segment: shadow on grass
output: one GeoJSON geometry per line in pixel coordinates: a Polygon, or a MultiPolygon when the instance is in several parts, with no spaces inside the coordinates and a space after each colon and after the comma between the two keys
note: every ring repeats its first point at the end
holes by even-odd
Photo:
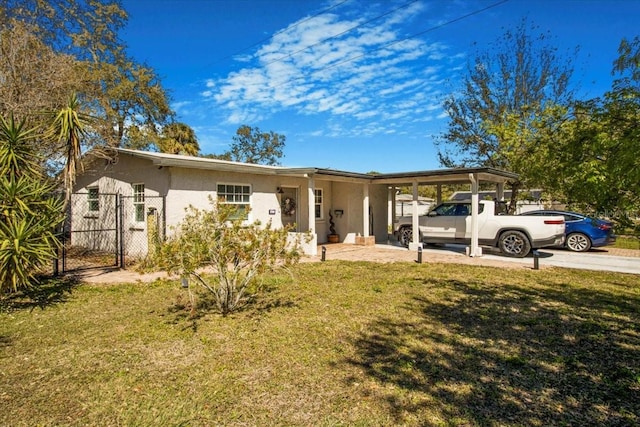
{"type": "Polygon", "coordinates": [[[450,298],[433,298],[425,294],[410,300],[406,322],[388,318],[375,321],[356,341],[358,356],[349,362],[383,385],[393,385],[397,390],[384,396],[399,425],[411,414],[427,413],[452,425],[589,425],[630,426],[640,424],[640,301],[636,294],[617,295],[604,291],[559,285],[539,286],[534,289],[507,285],[426,279],[422,283],[429,288],[445,289],[450,298]]]}
{"type": "Polygon", "coordinates": [[[72,292],[80,283],[76,280],[72,278],[50,277],[39,277],[39,283],[32,287],[7,296],[3,299],[0,299],[0,310],[6,311],[27,310],[32,310],[36,308],[44,309],[50,306],[66,302],[69,296],[72,292]]]}

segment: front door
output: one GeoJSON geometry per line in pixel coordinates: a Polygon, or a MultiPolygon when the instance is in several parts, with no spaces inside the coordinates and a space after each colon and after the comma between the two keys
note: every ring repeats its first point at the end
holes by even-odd
{"type": "Polygon", "coordinates": [[[283,187],[280,195],[281,215],[281,219],[283,226],[292,226],[291,231],[297,231],[298,217],[298,197],[296,188],[291,188],[283,187]]]}

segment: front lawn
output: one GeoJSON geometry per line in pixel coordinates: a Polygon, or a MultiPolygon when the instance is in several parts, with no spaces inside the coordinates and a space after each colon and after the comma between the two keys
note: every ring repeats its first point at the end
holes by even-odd
{"type": "Polygon", "coordinates": [[[640,421],[640,279],[634,275],[562,269],[518,270],[448,264],[376,263],[329,261],[296,265],[292,275],[282,274],[267,278],[269,291],[261,301],[249,309],[225,318],[210,314],[195,318],[189,316],[189,295],[177,282],[159,281],[149,284],[80,285],[52,298],[41,297],[35,304],[20,300],[8,301],[0,315],[0,425],[13,426],[179,426],[390,426],[459,426],[638,425],[640,421]]]}

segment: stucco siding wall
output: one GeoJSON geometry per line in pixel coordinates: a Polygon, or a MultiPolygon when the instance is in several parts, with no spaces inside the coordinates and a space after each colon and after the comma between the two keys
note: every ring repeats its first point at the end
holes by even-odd
{"type": "Polygon", "coordinates": [[[165,195],[169,185],[169,177],[167,168],[160,169],[148,161],[128,156],[120,156],[114,164],[101,159],[97,159],[89,165],[78,175],[74,191],[83,193],[89,187],[98,185],[100,193],[119,193],[125,195],[132,195],[132,183],[145,183],[145,194],[150,196],[165,195]]]}
{"type": "MultiPolygon", "coordinates": [[[[341,241],[345,243],[355,243],[355,236],[365,234],[364,223],[365,212],[363,207],[364,185],[359,183],[335,182],[329,185],[330,190],[326,209],[343,210],[344,214],[340,217],[334,216],[335,229],[340,236],[341,241]]],[[[387,242],[387,188],[383,185],[369,185],[369,204],[372,214],[373,234],[367,229],[368,234],[375,236],[376,242],[387,242]]],[[[328,233],[329,221],[327,216],[326,228],[328,233]]],[[[319,233],[319,241],[324,236],[319,233]]]]}
{"type": "Polygon", "coordinates": [[[176,168],[171,168],[170,190],[167,195],[167,225],[172,226],[178,224],[184,216],[185,209],[190,205],[200,209],[211,209],[210,197],[217,201],[217,185],[222,184],[247,185],[251,186],[250,202],[251,206],[248,221],[252,222],[257,220],[264,224],[271,222],[275,227],[282,227],[280,202],[276,192],[278,187],[286,186],[299,189],[299,198],[296,202],[300,227],[307,228],[306,213],[307,200],[306,193],[306,179],[294,180],[289,178],[285,181],[278,177],[242,174],[237,173],[176,168]]]}
{"type": "Polygon", "coordinates": [[[169,177],[167,171],[156,167],[151,162],[129,156],[120,156],[113,162],[102,159],[96,159],[85,166],[83,171],[78,175],[74,189],[74,195],[69,206],[70,214],[71,245],[87,249],[107,251],[115,251],[116,237],[100,229],[115,229],[116,213],[116,195],[124,196],[123,214],[124,246],[126,256],[144,256],[148,251],[150,232],[156,238],[162,230],[160,218],[156,215],[152,222],[154,230],[148,230],[148,220],[152,220],[146,213],[151,208],[161,213],[163,205],[161,197],[168,191],[169,177]],[[136,221],[133,203],[133,184],[144,184],[145,189],[145,215],[142,221],[136,221]],[[97,187],[99,196],[99,210],[89,211],[88,189],[97,187]]]}
{"type": "Polygon", "coordinates": [[[375,237],[375,241],[379,243],[386,243],[388,239],[388,190],[386,185],[370,185],[369,188],[370,204],[372,211],[372,222],[373,234],[375,237]]]}

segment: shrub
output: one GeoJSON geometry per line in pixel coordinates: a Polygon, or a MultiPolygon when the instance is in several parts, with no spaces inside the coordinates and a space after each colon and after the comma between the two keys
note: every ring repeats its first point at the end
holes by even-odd
{"type": "Polygon", "coordinates": [[[257,221],[247,225],[234,207],[211,200],[212,210],[200,210],[190,206],[182,223],[174,229],[174,233],[160,248],[156,257],[156,264],[166,271],[190,279],[213,295],[217,309],[222,315],[226,315],[241,307],[258,294],[261,289],[259,276],[268,270],[286,267],[298,262],[300,257],[300,240],[290,241],[289,236],[289,228],[274,229],[271,223],[264,225],[257,221]]]}
{"type": "Polygon", "coordinates": [[[24,121],[17,125],[12,117],[9,121],[0,116],[0,295],[16,292],[20,289],[30,287],[37,283],[36,274],[55,257],[59,242],[54,231],[62,221],[63,217],[62,201],[52,196],[54,187],[43,174],[41,164],[30,148],[29,142],[34,134],[33,130],[24,130],[24,121]]]}

